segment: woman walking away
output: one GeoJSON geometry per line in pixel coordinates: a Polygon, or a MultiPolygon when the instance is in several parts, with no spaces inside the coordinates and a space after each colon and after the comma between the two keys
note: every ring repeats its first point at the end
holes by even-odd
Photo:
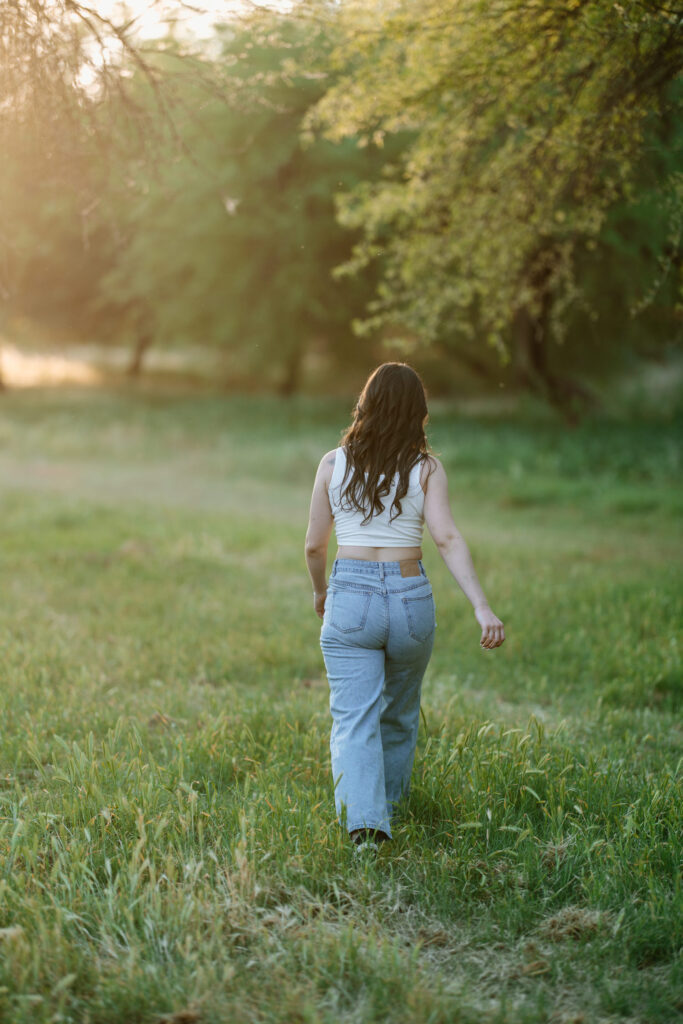
{"type": "Polygon", "coordinates": [[[330,707],[333,721],[330,744],[336,811],[356,845],[366,847],[391,838],[391,821],[397,802],[408,794],[418,730],[421,684],[432,650],[435,622],[432,589],[422,563],[421,540],[425,522],[447,567],[471,603],[481,630],[480,646],[489,650],[500,646],[505,638],[503,624],[491,611],[475,571],[467,545],[455,526],[449,504],[446,474],[439,460],[429,454],[424,430],[428,413],[423,385],[417,373],[404,363],[386,363],[377,368],[366,382],[340,446],[323,457],[314,483],[305,552],[314,592],[314,609],[322,620],[321,644],[330,687],[330,707]],[[327,548],[334,524],[339,547],[328,585],[326,581],[327,548]]]}

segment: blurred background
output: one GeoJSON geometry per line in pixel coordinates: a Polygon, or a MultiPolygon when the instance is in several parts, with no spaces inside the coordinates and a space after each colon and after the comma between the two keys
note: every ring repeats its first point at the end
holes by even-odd
{"type": "Polygon", "coordinates": [[[416,1022],[672,1021],[680,1019],[682,706],[681,627],[683,97],[680,0],[184,0],[0,0],[0,841],[0,1021],[33,1024],[61,1021],[416,1022]],[[428,440],[446,468],[454,517],[507,638],[500,651],[482,653],[476,620],[428,536],[423,549],[438,608],[437,644],[426,675],[412,798],[389,860],[358,872],[336,828],[329,761],[329,693],[302,550],[313,478],[322,454],[336,446],[367,373],[385,359],[404,359],[421,371],[429,392],[428,440]]]}
{"type": "Polygon", "coordinates": [[[374,364],[404,358],[420,368],[432,396],[510,408],[530,394],[570,425],[593,413],[674,412],[681,396],[681,233],[683,206],[680,11],[672,4],[578,0],[555,6],[504,0],[485,5],[469,0],[304,0],[288,3],[14,0],[0,8],[0,202],[0,369],[3,389],[52,385],[157,387],[238,393],[352,395],[374,364]]]}

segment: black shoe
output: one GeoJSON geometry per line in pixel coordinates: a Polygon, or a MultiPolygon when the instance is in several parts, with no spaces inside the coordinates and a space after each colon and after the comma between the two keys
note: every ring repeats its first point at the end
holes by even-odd
{"type": "Polygon", "coordinates": [[[366,828],[362,828],[354,831],[356,834],[351,837],[354,844],[358,847],[367,845],[372,846],[377,850],[377,845],[390,840],[390,837],[380,830],[366,828]]]}

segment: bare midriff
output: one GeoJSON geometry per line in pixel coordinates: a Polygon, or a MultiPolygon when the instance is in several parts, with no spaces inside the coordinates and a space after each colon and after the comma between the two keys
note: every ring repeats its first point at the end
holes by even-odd
{"type": "Polygon", "coordinates": [[[337,559],[351,559],[381,562],[391,562],[422,558],[422,547],[372,547],[348,545],[339,545],[337,553],[337,559]]]}

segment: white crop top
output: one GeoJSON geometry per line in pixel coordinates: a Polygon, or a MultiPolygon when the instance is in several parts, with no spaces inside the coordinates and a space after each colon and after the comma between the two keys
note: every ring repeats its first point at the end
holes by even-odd
{"type": "Polygon", "coordinates": [[[346,455],[342,447],[336,449],[335,464],[328,491],[331,509],[333,514],[338,545],[347,545],[377,547],[420,547],[422,542],[424,519],[424,492],[420,482],[421,460],[411,469],[407,493],[401,500],[402,512],[390,522],[391,509],[398,483],[398,473],[394,478],[389,494],[381,499],[384,506],[383,512],[373,516],[367,525],[363,525],[364,514],[354,508],[342,507],[340,502],[341,488],[346,468],[346,455]]]}

